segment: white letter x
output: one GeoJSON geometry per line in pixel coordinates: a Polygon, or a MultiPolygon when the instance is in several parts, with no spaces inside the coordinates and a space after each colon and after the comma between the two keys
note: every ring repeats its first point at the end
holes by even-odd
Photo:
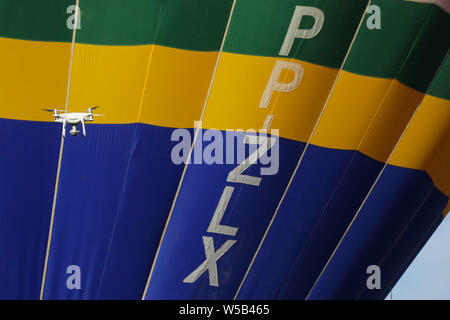
{"type": "Polygon", "coordinates": [[[229,240],[224,243],[216,252],[214,249],[214,241],[212,237],[203,236],[203,241],[206,258],[206,260],[197,268],[182,281],[185,283],[192,283],[196,281],[207,269],[209,273],[209,285],[219,287],[218,280],[217,265],[216,263],[218,259],[226,253],[237,240],[229,240]]]}

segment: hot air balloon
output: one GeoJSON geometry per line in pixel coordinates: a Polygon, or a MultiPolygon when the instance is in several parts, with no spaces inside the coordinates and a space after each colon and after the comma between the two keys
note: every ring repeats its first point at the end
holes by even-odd
{"type": "Polygon", "coordinates": [[[450,57],[450,22],[448,1],[318,0],[221,0],[60,0],[24,1],[0,0],[0,271],[0,299],[384,299],[449,210],[450,178],[450,57]],[[62,123],[55,121],[60,114],[86,114],[85,135],[62,135],[62,123]],[[382,274],[380,284],[368,285],[373,270],[382,274]],[[91,117],[93,106],[99,106],[103,117],[91,117]],[[41,108],[60,111],[48,113],[41,108]]]}

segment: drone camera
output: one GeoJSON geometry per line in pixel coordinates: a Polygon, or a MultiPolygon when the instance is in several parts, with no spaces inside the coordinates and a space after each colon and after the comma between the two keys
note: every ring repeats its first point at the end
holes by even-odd
{"type": "Polygon", "coordinates": [[[75,136],[81,132],[77,130],[76,127],[77,126],[73,126],[69,133],[71,134],[69,135],[75,136]]]}

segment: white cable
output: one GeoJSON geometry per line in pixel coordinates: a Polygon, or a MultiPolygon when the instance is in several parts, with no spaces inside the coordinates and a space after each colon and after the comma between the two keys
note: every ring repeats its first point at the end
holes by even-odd
{"type": "MultiPolygon", "coordinates": [[[[40,300],[43,300],[44,289],[47,271],[49,255],[51,244],[55,211],[56,206],[59,183],[60,174],[64,144],[64,139],[63,132],[61,132],[61,138],[60,147],[57,170],[54,192],[52,207],[50,224],[48,237],[47,244],[46,253],[42,278],[40,293],[40,300]]],[[[68,106],[69,102],[71,81],[73,61],[74,51],[74,46],[76,37],[77,23],[79,11],[79,0],[76,0],[76,7],[74,21],[74,26],[72,36],[71,49],[71,53],[69,67],[68,80],[66,92],[65,111],[67,114],[68,110],[68,106]]]]}

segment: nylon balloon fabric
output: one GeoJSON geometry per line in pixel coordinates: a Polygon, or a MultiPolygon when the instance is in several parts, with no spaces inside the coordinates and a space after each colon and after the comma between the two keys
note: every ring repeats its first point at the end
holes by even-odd
{"type": "Polygon", "coordinates": [[[449,211],[450,164],[450,18],[446,1],[362,0],[221,0],[58,0],[24,1],[0,0],[0,299],[384,299],[449,211]],[[98,105],[83,134],[62,136],[63,125],[47,110],[60,109],[59,115],[77,113],[98,105]],[[367,287],[368,267],[376,265],[382,273],[380,290],[367,287]],[[173,161],[184,136],[184,161],[173,161]],[[213,157],[224,161],[200,161],[214,147],[213,157]],[[235,157],[241,150],[244,156],[239,162],[235,157]]]}

